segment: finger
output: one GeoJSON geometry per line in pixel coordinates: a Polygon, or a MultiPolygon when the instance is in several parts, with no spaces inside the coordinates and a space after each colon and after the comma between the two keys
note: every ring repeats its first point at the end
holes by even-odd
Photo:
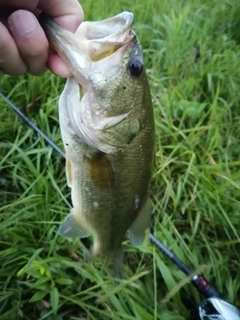
{"type": "MultiPolygon", "coordinates": [[[[82,8],[77,0],[61,1],[63,0],[52,0],[51,2],[48,0],[40,0],[39,4],[39,8],[43,11],[47,13],[56,20],[59,24],[65,28],[70,31],[75,32],[79,25],[83,20],[84,15],[82,8]]],[[[66,77],[70,76],[70,72],[67,66],[57,54],[52,51],[51,50],[49,54],[48,65],[49,69],[55,74],[62,77],[66,77]]]]}
{"type": "Polygon", "coordinates": [[[32,11],[37,7],[39,0],[30,0],[32,1],[26,0],[1,0],[0,3],[0,15],[4,13],[10,13],[18,9],[23,9],[27,10],[32,11]]]}
{"type": "Polygon", "coordinates": [[[72,74],[66,63],[59,57],[59,55],[51,50],[50,50],[47,64],[50,71],[56,75],[61,77],[66,78],[72,75],[72,74]]]}
{"type": "Polygon", "coordinates": [[[50,49],[48,61],[48,66],[51,72],[61,77],[66,78],[70,76],[71,76],[70,70],[69,69],[63,60],[59,57],[57,53],[51,51],[50,49]]]}
{"type": "Polygon", "coordinates": [[[53,1],[45,0],[40,0],[38,5],[39,9],[50,15],[55,20],[63,27],[70,31],[75,32],[80,23],[83,21],[83,16],[84,16],[82,7],[81,6],[77,0],[71,0],[67,1],[59,0],[51,0],[53,1]]]}
{"type": "Polygon", "coordinates": [[[46,71],[46,66],[48,55],[48,42],[44,32],[34,14],[28,11],[22,10],[18,10],[10,15],[8,20],[9,24],[9,28],[17,46],[19,52],[23,60],[28,68],[28,72],[34,75],[40,75],[46,71]]]}
{"type": "Polygon", "coordinates": [[[1,33],[0,42],[0,68],[4,73],[17,76],[23,74],[27,71],[27,67],[20,55],[16,45],[11,35],[5,26],[0,22],[0,35],[1,33]]]}

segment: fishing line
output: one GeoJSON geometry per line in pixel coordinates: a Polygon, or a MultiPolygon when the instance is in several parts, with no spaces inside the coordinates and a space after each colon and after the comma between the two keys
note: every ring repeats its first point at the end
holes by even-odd
{"type": "Polygon", "coordinates": [[[9,99],[0,92],[0,96],[18,115],[21,119],[25,122],[35,131],[58,153],[64,158],[65,158],[65,154],[64,153],[53,141],[36,126],[31,120],[14,105],[9,99]]]}

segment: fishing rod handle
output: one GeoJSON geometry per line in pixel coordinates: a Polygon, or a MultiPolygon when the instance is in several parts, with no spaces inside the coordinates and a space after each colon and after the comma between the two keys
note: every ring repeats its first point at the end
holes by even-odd
{"type": "Polygon", "coordinates": [[[200,293],[207,299],[208,298],[214,297],[223,298],[222,294],[216,289],[201,275],[194,275],[192,279],[192,282],[195,287],[198,291],[200,293]]]}

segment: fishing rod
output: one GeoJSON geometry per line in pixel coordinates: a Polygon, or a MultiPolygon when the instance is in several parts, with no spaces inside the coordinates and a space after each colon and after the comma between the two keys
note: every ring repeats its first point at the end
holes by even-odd
{"type": "Polygon", "coordinates": [[[64,153],[53,141],[36,126],[26,115],[22,112],[5,96],[0,92],[0,96],[14,111],[22,120],[26,123],[36,132],[49,144],[52,148],[64,158],[65,158],[65,154],[64,153]]]}
{"type": "MultiPolygon", "coordinates": [[[[205,299],[198,308],[198,315],[200,320],[240,320],[240,310],[236,307],[225,300],[220,292],[212,285],[201,275],[196,274],[189,268],[165,246],[152,234],[150,232],[150,241],[162,252],[184,273],[191,278],[192,283],[199,293],[202,294],[205,299]]],[[[0,96],[18,115],[21,119],[25,122],[45,140],[51,147],[66,160],[65,153],[50,139],[26,116],[5,96],[0,92],[0,96]]]]}
{"type": "Polygon", "coordinates": [[[167,256],[177,267],[187,275],[191,277],[192,283],[201,295],[202,294],[205,299],[199,307],[198,306],[199,318],[201,320],[240,320],[240,310],[236,307],[225,300],[220,292],[212,285],[201,275],[194,274],[194,272],[192,271],[177,257],[165,246],[150,233],[150,238],[151,242],[167,256]]]}

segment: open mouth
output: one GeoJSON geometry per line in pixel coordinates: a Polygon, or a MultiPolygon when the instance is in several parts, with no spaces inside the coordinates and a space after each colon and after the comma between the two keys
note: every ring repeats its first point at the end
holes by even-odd
{"type": "Polygon", "coordinates": [[[132,30],[132,26],[134,17],[132,13],[128,12],[123,12],[115,16],[105,20],[93,22],[83,22],[75,33],[70,32],[59,25],[45,14],[41,14],[40,19],[41,24],[45,31],[51,46],[67,64],[72,75],[78,83],[85,87],[87,87],[91,81],[91,78],[94,72],[104,74],[110,78],[113,74],[117,72],[117,68],[121,65],[121,60],[128,45],[135,35],[132,30]]]}
{"type": "MultiPolygon", "coordinates": [[[[49,17],[42,13],[40,20],[52,46],[64,60],[68,59],[69,63],[74,61],[73,57],[73,52],[77,52],[83,57],[88,58],[92,61],[98,61],[112,54],[127,43],[133,38],[132,26],[134,15],[129,12],[123,12],[111,18],[94,22],[83,22],[79,27],[76,33],[74,34],[64,29],[49,17]]],[[[78,63],[82,63],[83,58],[79,59],[78,63]]]]}
{"type": "Polygon", "coordinates": [[[102,40],[111,41],[117,38],[123,34],[127,31],[132,27],[134,17],[132,13],[128,12],[124,12],[112,17],[104,20],[93,22],[85,22],[80,25],[79,29],[78,29],[84,39],[88,40],[102,40]]]}

